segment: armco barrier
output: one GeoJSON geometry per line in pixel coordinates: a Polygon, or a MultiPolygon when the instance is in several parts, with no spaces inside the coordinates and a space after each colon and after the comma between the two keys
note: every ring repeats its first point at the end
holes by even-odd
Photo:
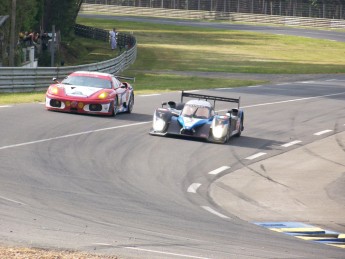
{"type": "Polygon", "coordinates": [[[341,29],[345,29],[345,20],[337,19],[314,18],[291,16],[268,15],[262,14],[243,13],[231,12],[210,11],[194,10],[171,9],[163,8],[136,7],[130,6],[94,4],[88,4],[84,3],[81,8],[80,14],[94,13],[107,14],[114,14],[138,16],[163,17],[166,18],[197,19],[220,20],[238,22],[270,24],[293,26],[300,26],[320,28],[341,29]]]}
{"type": "Polygon", "coordinates": [[[48,67],[27,68],[15,67],[0,67],[0,92],[23,92],[45,90],[52,82],[52,78],[55,77],[59,79],[62,79],[72,72],[79,70],[104,72],[117,75],[126,69],[135,62],[137,53],[137,47],[135,38],[131,35],[122,34],[121,38],[125,44],[125,50],[118,56],[112,59],[96,63],[74,66],[48,67]]]}

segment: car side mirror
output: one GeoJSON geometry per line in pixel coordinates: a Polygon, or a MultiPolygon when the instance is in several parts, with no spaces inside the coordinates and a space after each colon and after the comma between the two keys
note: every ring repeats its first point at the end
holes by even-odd
{"type": "Polygon", "coordinates": [[[54,77],[53,79],[52,77],[52,81],[56,83],[61,83],[57,80],[58,79],[54,77]]]}

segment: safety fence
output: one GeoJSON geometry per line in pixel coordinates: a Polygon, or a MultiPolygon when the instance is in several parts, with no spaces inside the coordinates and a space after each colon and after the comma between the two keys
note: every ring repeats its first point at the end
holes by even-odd
{"type": "Polygon", "coordinates": [[[247,13],[256,14],[305,17],[336,19],[344,19],[345,13],[345,5],[344,1],[329,1],[289,0],[84,0],[84,3],[112,5],[136,7],[157,8],[161,8],[183,10],[189,10],[206,11],[247,13]]]}
{"type": "MultiPolygon", "coordinates": [[[[0,92],[23,92],[45,90],[52,82],[52,78],[62,79],[71,73],[78,70],[89,71],[98,71],[117,75],[126,69],[135,62],[137,53],[137,46],[135,37],[132,35],[121,34],[120,39],[121,43],[124,48],[120,55],[112,59],[96,63],[73,66],[49,67],[26,68],[16,67],[0,67],[0,92]]],[[[76,34],[80,35],[79,32],[83,31],[83,37],[92,37],[94,31],[100,31],[94,28],[85,26],[77,26],[83,30],[76,29],[76,34]]],[[[94,38],[100,40],[109,40],[103,37],[103,38],[94,38]]],[[[103,31],[103,36],[107,33],[107,31],[103,31]]]]}
{"type": "MultiPolygon", "coordinates": [[[[75,33],[76,35],[92,39],[94,39],[107,42],[108,40],[109,42],[109,31],[108,31],[101,29],[87,26],[78,24],[76,24],[75,29],[75,33]]],[[[120,50],[125,49],[130,49],[135,43],[135,38],[131,35],[130,35],[123,33],[117,33],[117,46],[120,50]]]]}
{"type": "Polygon", "coordinates": [[[118,5],[90,4],[83,3],[80,13],[88,13],[115,14],[141,16],[161,17],[170,18],[197,19],[220,20],[226,20],[236,22],[271,24],[291,26],[297,26],[321,28],[328,28],[332,29],[336,28],[341,29],[345,29],[345,20],[335,19],[314,18],[289,16],[271,15],[259,14],[243,13],[231,12],[209,11],[186,10],[176,9],[159,8],[139,7],[134,7],[118,5]]]}

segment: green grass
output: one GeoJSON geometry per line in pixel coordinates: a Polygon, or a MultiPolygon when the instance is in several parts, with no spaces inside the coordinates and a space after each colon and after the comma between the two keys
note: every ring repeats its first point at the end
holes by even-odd
{"type": "Polygon", "coordinates": [[[79,18],[78,22],[87,25],[107,29],[114,27],[123,32],[133,32],[138,41],[138,56],[137,60],[130,70],[169,70],[225,72],[237,73],[298,74],[341,73],[345,73],[345,61],[343,57],[345,53],[345,43],[303,37],[275,35],[250,32],[232,31],[216,29],[167,25],[94,19],[79,18]]]}
{"type": "MultiPolygon", "coordinates": [[[[334,73],[345,73],[345,43],[301,37],[276,35],[257,33],[204,28],[179,26],[134,22],[82,18],[78,18],[78,23],[108,30],[116,26],[118,31],[126,33],[133,33],[138,43],[137,61],[127,70],[123,72],[124,75],[137,77],[134,86],[137,94],[151,92],[200,89],[222,87],[234,87],[266,83],[262,81],[217,78],[197,77],[193,76],[193,71],[202,72],[253,73],[266,74],[311,74],[334,73]],[[174,75],[167,73],[171,71],[191,71],[190,76],[174,75]]],[[[108,43],[78,37],[75,41],[64,43],[68,50],[65,66],[91,63],[111,58],[118,54],[111,51],[108,43]]],[[[44,93],[27,93],[25,94],[0,94],[0,104],[20,102],[44,101],[44,93]]]]}
{"type": "Polygon", "coordinates": [[[172,74],[160,74],[144,73],[140,74],[136,73],[136,81],[135,85],[139,85],[135,89],[137,93],[147,93],[167,91],[190,90],[202,89],[219,88],[228,88],[261,84],[262,84],[268,81],[252,80],[244,80],[236,79],[228,80],[220,78],[197,77],[195,76],[184,76],[172,74]]]}
{"type": "Polygon", "coordinates": [[[39,92],[19,93],[0,93],[0,104],[3,105],[13,104],[22,103],[41,102],[44,102],[45,94],[45,92],[41,91],[39,92]]]}

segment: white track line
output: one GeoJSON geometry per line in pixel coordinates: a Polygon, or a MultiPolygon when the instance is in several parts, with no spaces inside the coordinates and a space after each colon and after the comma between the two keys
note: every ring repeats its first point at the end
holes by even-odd
{"type": "Polygon", "coordinates": [[[263,152],[259,152],[259,153],[253,155],[246,158],[247,160],[251,160],[255,159],[264,155],[265,155],[267,154],[263,152]]]}
{"type": "Polygon", "coordinates": [[[0,150],[23,146],[40,143],[55,140],[67,138],[77,136],[89,134],[102,131],[113,130],[115,129],[128,127],[140,125],[144,124],[151,123],[151,121],[147,121],[145,122],[141,122],[132,124],[128,124],[119,126],[112,127],[99,129],[88,131],[71,134],[61,136],[50,138],[44,139],[28,142],[21,143],[12,145],[4,146],[0,147],[0,150]]]}
{"type": "Polygon", "coordinates": [[[148,249],[144,249],[136,247],[124,247],[127,249],[137,250],[140,251],[154,253],[165,255],[170,255],[182,257],[189,258],[204,259],[208,259],[210,258],[195,256],[183,254],[180,254],[167,252],[152,250],[148,249]]]}
{"type": "Polygon", "coordinates": [[[227,219],[230,218],[222,214],[207,206],[201,206],[202,208],[211,213],[219,217],[227,219]]]}
{"type": "Polygon", "coordinates": [[[304,98],[292,99],[283,101],[279,101],[275,102],[265,103],[253,105],[246,106],[240,107],[243,108],[248,108],[262,106],[278,104],[292,102],[302,101],[314,99],[326,97],[341,95],[344,95],[345,93],[345,92],[341,92],[341,93],[325,95],[309,97],[304,98]]]}
{"type": "Polygon", "coordinates": [[[7,105],[2,105],[4,106],[0,106],[0,108],[8,108],[13,106],[7,105]]]}
{"type": "Polygon", "coordinates": [[[289,147],[296,144],[303,142],[299,140],[295,140],[295,141],[290,142],[282,145],[282,147],[289,147]]]}
{"type": "Polygon", "coordinates": [[[158,96],[162,94],[147,94],[145,95],[137,95],[141,97],[145,97],[158,96]]]}
{"type": "Polygon", "coordinates": [[[196,193],[197,189],[202,185],[199,183],[194,183],[192,184],[188,187],[187,192],[192,193],[196,193]]]}
{"type": "Polygon", "coordinates": [[[228,88],[216,88],[213,90],[227,90],[234,89],[230,87],[228,88]]]}
{"type": "Polygon", "coordinates": [[[312,135],[318,136],[328,133],[334,131],[332,130],[322,130],[324,131],[317,132],[312,135]]]}
{"type": "Polygon", "coordinates": [[[15,200],[11,199],[1,196],[0,195],[0,199],[15,203],[22,205],[27,205],[23,203],[15,200]]]}
{"type": "Polygon", "coordinates": [[[209,172],[208,174],[212,175],[216,175],[224,171],[225,170],[229,169],[231,167],[229,166],[223,166],[219,168],[209,172]]]}
{"type": "Polygon", "coordinates": [[[296,82],[299,83],[304,84],[315,83],[315,81],[299,81],[301,82],[296,82]]]}
{"type": "MultiPolygon", "coordinates": [[[[256,105],[241,106],[241,108],[251,108],[255,107],[264,106],[272,105],[284,103],[295,102],[308,100],[320,98],[325,97],[335,96],[340,95],[344,95],[345,93],[345,92],[343,92],[339,93],[326,95],[317,96],[302,98],[297,99],[293,99],[282,101],[272,102],[268,103],[254,104],[256,105]]],[[[218,110],[217,112],[227,111],[229,109],[225,109],[223,110],[218,110]]]]}

